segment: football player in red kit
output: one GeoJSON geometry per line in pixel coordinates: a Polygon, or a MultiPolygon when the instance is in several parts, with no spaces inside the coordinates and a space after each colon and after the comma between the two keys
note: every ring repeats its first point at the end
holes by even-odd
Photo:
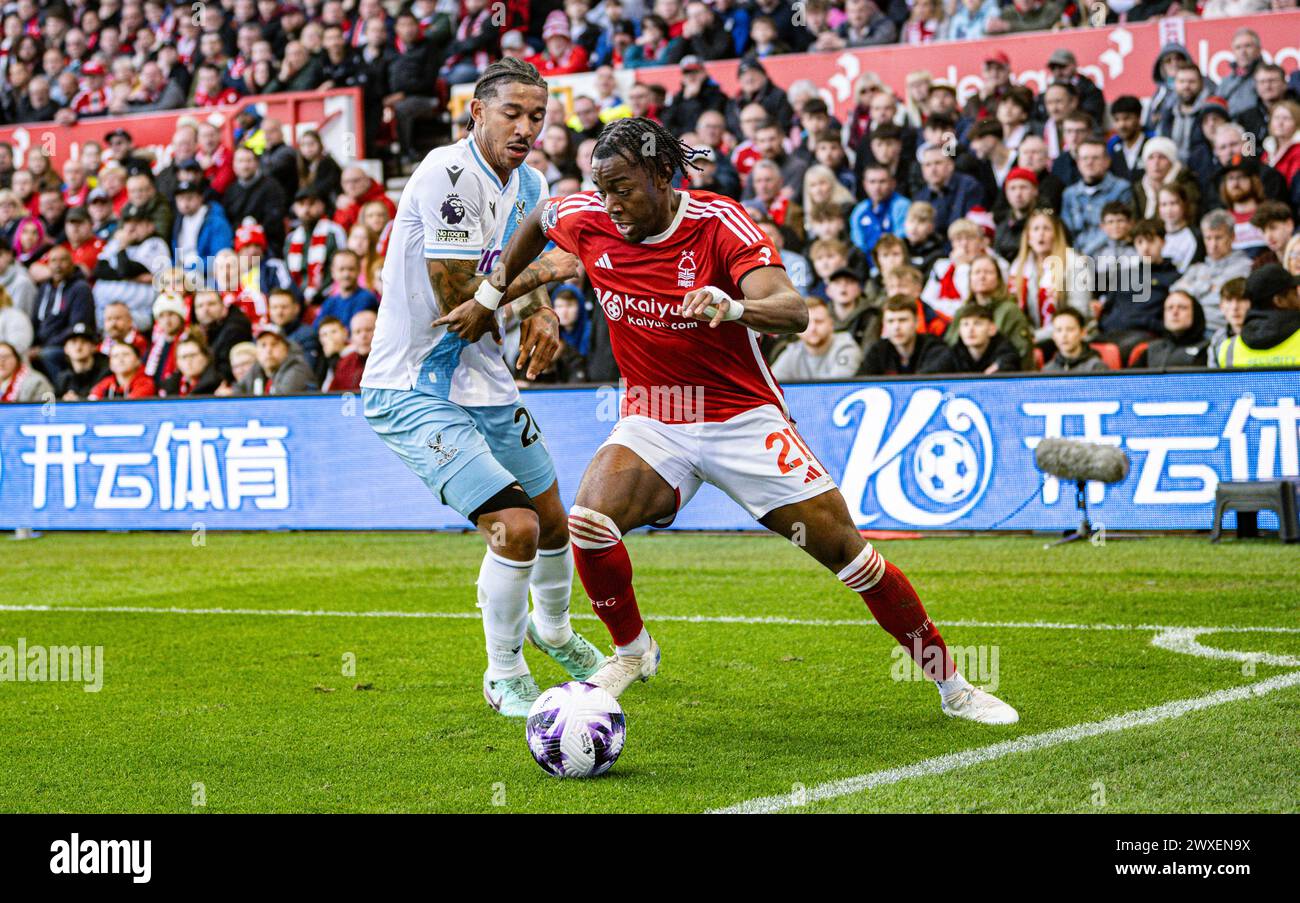
{"type": "MultiPolygon", "coordinates": [[[[577,570],[595,611],[612,635],[616,651],[589,680],[617,696],[635,680],[646,680],[657,672],[661,651],[641,619],[623,534],[636,527],[669,523],[704,481],[719,487],[768,529],[796,542],[863,599],[877,622],[905,647],[939,689],[942,712],[981,723],[1008,724],[1018,721],[1016,709],[969,683],[958,673],[939,633],[907,578],[862,538],[833,479],[800,436],[758,346],[757,333],[799,333],[807,326],[807,308],[782,266],[779,252],[734,200],[710,192],[673,189],[674,176],[689,167],[692,151],[655,122],[635,117],[607,124],[593,150],[592,178],[599,190],[553,199],[535,208],[515,233],[480,293],[488,304],[541,253],[549,241],[579,256],[608,322],[612,350],[627,385],[620,420],[588,466],[569,517],[577,570]]],[[[471,299],[453,311],[450,328],[471,342],[492,326],[490,307],[471,299]]],[[[525,346],[519,360],[535,370],[547,365],[525,346]]]]}

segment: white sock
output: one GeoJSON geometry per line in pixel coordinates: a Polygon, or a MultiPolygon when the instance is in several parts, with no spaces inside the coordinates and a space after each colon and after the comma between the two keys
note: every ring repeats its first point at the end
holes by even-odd
{"type": "Polygon", "coordinates": [[[533,605],[532,620],[535,628],[542,641],[552,646],[561,646],[574,635],[570,623],[570,604],[574,567],[571,545],[567,542],[562,548],[553,550],[539,549],[537,559],[532,571],[530,585],[533,605]]]}
{"type": "Polygon", "coordinates": [[[942,697],[947,698],[959,691],[968,688],[972,686],[958,671],[954,671],[953,676],[947,680],[934,681],[942,697]]]}
{"type": "Polygon", "coordinates": [[[529,673],[522,653],[526,630],[529,579],[536,559],[528,562],[513,561],[488,550],[484,557],[477,583],[478,591],[478,606],[482,611],[488,662],[487,676],[491,681],[529,673]]]}
{"type": "Polygon", "coordinates": [[[646,628],[643,626],[637,637],[629,644],[625,646],[616,646],[616,654],[624,656],[638,656],[646,654],[649,650],[650,646],[650,637],[646,628]]]}

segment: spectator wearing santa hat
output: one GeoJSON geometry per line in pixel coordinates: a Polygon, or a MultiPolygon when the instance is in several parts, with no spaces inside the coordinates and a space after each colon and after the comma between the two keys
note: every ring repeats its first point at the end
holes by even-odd
{"type": "Polygon", "coordinates": [[[528,59],[537,69],[543,77],[584,72],[588,70],[588,55],[586,49],[572,42],[569,20],[563,10],[554,10],[547,17],[543,30],[544,50],[528,59]]]}

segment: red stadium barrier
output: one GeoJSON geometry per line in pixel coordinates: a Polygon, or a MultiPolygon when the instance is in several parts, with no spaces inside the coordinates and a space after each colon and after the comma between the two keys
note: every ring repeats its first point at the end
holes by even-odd
{"type": "Polygon", "coordinates": [[[105,135],[120,126],[130,133],[137,148],[153,151],[159,169],[170,163],[169,145],[178,120],[184,117],[211,122],[221,127],[227,141],[231,142],[235,115],[249,103],[256,104],[263,115],[278,119],[285,125],[286,140],[293,142],[302,131],[314,129],[321,132],[323,142],[339,162],[347,162],[364,155],[362,91],[358,87],[332,90],[263,95],[247,98],[237,104],[110,117],[86,118],[69,127],[47,122],[0,127],[0,140],[13,145],[16,167],[24,166],[29,149],[45,148],[57,173],[69,157],[79,153],[80,145],[89,140],[103,142],[105,135]]]}
{"type": "MultiPolygon", "coordinates": [[[[1021,34],[982,40],[943,42],[920,46],[896,45],[875,48],[771,57],[762,61],[772,81],[783,88],[802,78],[814,81],[830,108],[840,117],[851,110],[853,85],[864,72],[874,72],[902,98],[908,73],[927,69],[935,79],[956,84],[961,102],[980,89],[982,61],[993,51],[1003,51],[1010,57],[1013,80],[1039,91],[1051,80],[1045,68],[1048,55],[1058,47],[1073,51],[1080,63],[1081,72],[1094,80],[1110,99],[1123,93],[1144,97],[1153,94],[1152,71],[1161,46],[1173,40],[1184,44],[1200,67],[1217,81],[1225,75],[1231,65],[1230,38],[1239,27],[1252,27],[1261,35],[1264,56],[1289,71],[1300,68],[1300,10],[1203,21],[1175,18],[1128,26],[1021,34]]],[[[674,66],[635,69],[637,81],[661,84],[673,93],[680,83],[680,68],[674,66]]],[[[705,63],[708,73],[729,96],[737,93],[737,60],[705,63]]]]}

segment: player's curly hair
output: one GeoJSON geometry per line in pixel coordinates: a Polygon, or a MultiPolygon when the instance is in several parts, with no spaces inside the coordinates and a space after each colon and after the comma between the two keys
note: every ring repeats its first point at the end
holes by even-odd
{"type": "Polygon", "coordinates": [[[679,170],[685,176],[687,168],[701,169],[691,160],[707,151],[693,148],[681,141],[662,125],[647,118],[636,117],[620,119],[608,124],[600,133],[592,154],[594,160],[620,156],[631,165],[639,167],[653,174],[658,174],[671,181],[679,170]]]}
{"type": "Polygon", "coordinates": [[[512,83],[520,83],[549,90],[547,82],[533,65],[525,61],[514,58],[506,57],[490,64],[484,69],[474,88],[474,98],[484,101],[492,100],[497,94],[501,86],[512,83]]]}

